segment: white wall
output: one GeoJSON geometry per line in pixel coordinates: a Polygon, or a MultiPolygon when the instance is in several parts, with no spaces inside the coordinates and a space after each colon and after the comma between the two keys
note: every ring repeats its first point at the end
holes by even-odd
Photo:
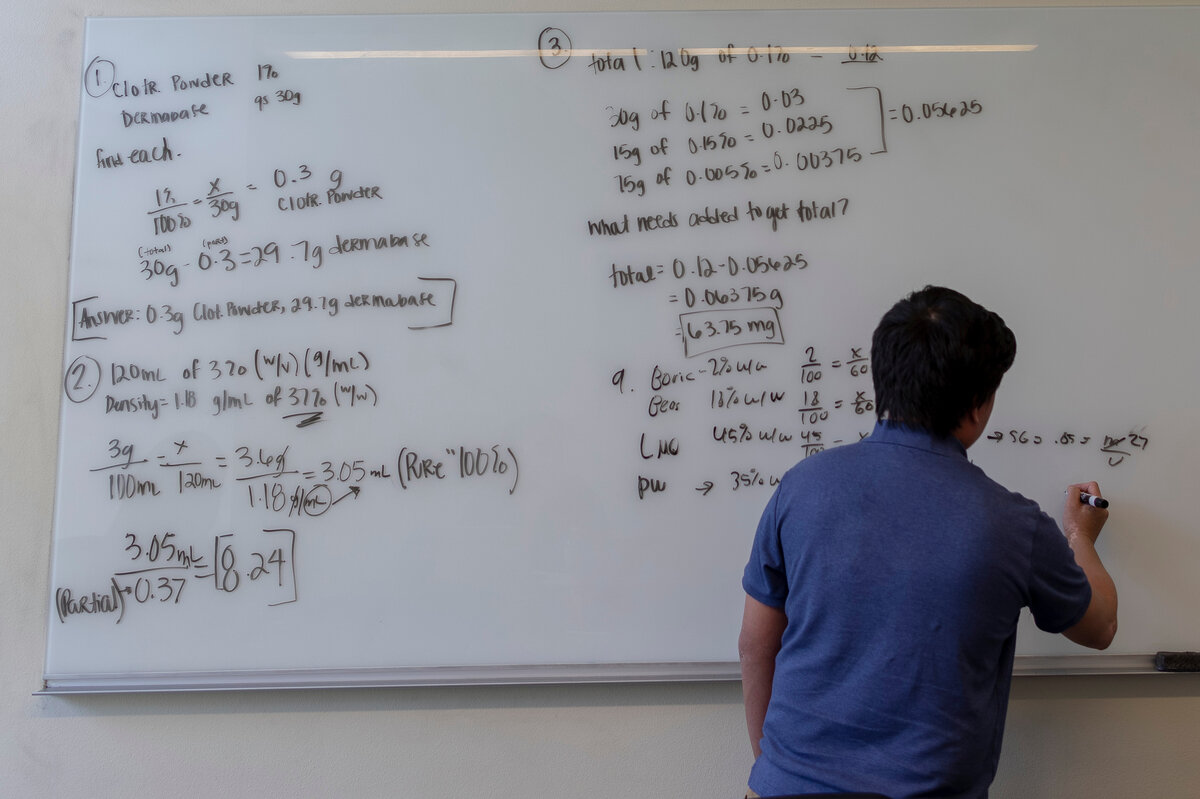
{"type": "MultiPolygon", "coordinates": [[[[314,0],[218,0],[189,4],[124,0],[7,0],[0,12],[0,323],[0,731],[0,796],[394,796],[739,797],[750,763],[737,684],[493,687],[38,698],[44,646],[72,182],[83,17],[174,14],[521,11],[843,6],[871,3],[666,0],[642,5],[632,0],[353,0],[344,4],[314,0]]],[[[1016,680],[996,797],[1200,796],[1200,677],[1144,677],[1027,677],[1016,680]]]]}

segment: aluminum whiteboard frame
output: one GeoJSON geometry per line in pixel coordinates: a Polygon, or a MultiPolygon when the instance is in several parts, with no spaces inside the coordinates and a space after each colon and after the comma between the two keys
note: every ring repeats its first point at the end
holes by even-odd
{"type": "MultiPolygon", "coordinates": [[[[692,663],[572,664],[527,666],[453,666],[418,668],[255,670],[203,672],[142,672],[106,675],[44,674],[44,687],[34,695],[58,695],[354,688],[584,684],[611,683],[653,683],[720,682],[741,680],[737,662],[692,663]]],[[[1155,674],[1154,655],[1125,655],[1020,656],[1015,661],[1014,676],[1155,674]]]]}

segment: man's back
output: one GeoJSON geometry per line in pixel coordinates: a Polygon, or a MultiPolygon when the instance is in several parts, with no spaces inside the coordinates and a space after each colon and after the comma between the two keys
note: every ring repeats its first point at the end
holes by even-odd
{"type": "Polygon", "coordinates": [[[789,472],[763,515],[743,584],[749,597],[787,613],[764,729],[763,754],[752,773],[751,786],[761,794],[853,788],[895,795],[984,796],[994,774],[1001,743],[1019,608],[1030,605],[1041,628],[1057,633],[1078,622],[1088,607],[1090,588],[1057,527],[1035,504],[1005,490],[968,462],[963,446],[954,439],[882,423],[868,440],[808,459],[789,472]]]}

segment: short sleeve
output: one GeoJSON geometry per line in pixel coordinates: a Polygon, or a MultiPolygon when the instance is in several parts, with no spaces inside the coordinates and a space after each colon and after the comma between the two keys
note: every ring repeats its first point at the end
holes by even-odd
{"type": "Polygon", "coordinates": [[[742,584],[746,594],[769,607],[782,608],[787,600],[788,587],[779,528],[779,489],[768,502],[759,522],[749,560],[745,568],[742,584]]]}
{"type": "Polygon", "coordinates": [[[1049,633],[1061,633],[1078,623],[1087,611],[1092,595],[1091,587],[1085,574],[1075,561],[1074,555],[1065,537],[1051,518],[1041,512],[1035,529],[1031,556],[1030,609],[1037,627],[1049,633]]]}

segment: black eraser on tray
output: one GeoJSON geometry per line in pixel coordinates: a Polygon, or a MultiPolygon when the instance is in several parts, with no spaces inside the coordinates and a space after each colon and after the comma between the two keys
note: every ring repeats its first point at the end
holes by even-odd
{"type": "Polygon", "coordinates": [[[1157,671],[1170,672],[1200,672],[1200,652],[1184,651],[1186,652],[1158,652],[1155,657],[1155,667],[1157,671]]]}

